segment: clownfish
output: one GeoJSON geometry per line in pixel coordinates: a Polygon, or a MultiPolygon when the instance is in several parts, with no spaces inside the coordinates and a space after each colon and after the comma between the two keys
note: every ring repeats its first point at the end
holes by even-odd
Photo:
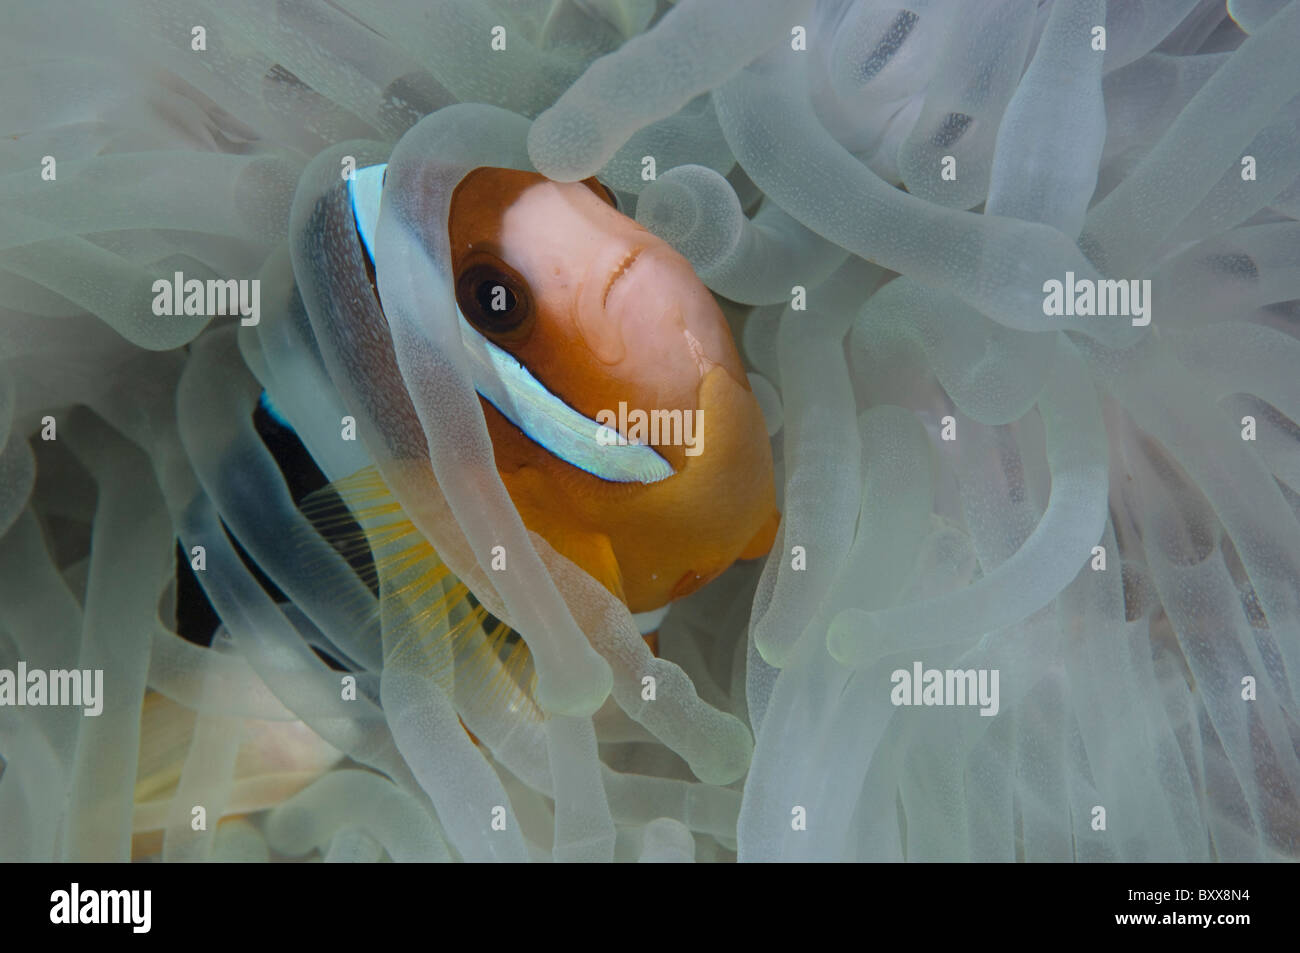
{"type": "MultiPolygon", "coordinates": [[[[684,257],[618,211],[615,197],[594,179],[565,185],[528,172],[483,167],[468,174],[452,195],[448,226],[459,321],[501,478],[524,523],[628,606],[653,651],[656,631],[671,602],[699,589],[738,560],[759,558],[770,551],[779,521],[768,433],[724,317],[684,257]]],[[[504,673],[519,691],[510,707],[522,716],[541,717],[529,692],[527,632],[515,633],[492,617],[446,569],[372,467],[310,494],[301,505],[313,526],[342,552],[375,591],[380,573],[400,582],[388,593],[406,601],[418,626],[444,629],[453,653],[493,657],[495,678],[504,673]],[[481,630],[488,653],[469,642],[481,630]]],[[[298,721],[265,723],[241,745],[225,819],[273,807],[336,765],[344,756],[298,721]]],[[[133,826],[133,857],[160,855],[162,834],[195,726],[193,713],[152,691],[143,705],[133,826]]],[[[383,165],[361,169],[347,185],[347,196],[376,297],[373,244],[383,184],[383,165]]],[[[258,408],[290,435],[295,430],[263,390],[258,408]]],[[[395,651],[427,649],[418,630],[397,638],[395,651]]]]}
{"type": "MultiPolygon", "coordinates": [[[[684,257],[617,209],[617,197],[594,179],[563,184],[526,171],[481,167],[467,174],[451,195],[447,227],[459,324],[501,479],[524,524],[625,603],[654,652],[657,630],[671,603],[699,589],[737,562],[767,555],[779,525],[769,435],[725,318],[684,257]]],[[[437,555],[402,514],[374,469],[327,487],[349,512],[327,505],[304,509],[320,529],[350,518],[365,528],[365,542],[411,539],[386,560],[407,567],[425,562],[438,566],[437,555]]],[[[441,608],[419,607],[418,618],[450,618],[447,600],[469,600],[474,609],[451,634],[481,624],[493,653],[515,677],[526,669],[528,632],[515,634],[493,620],[463,585],[447,587],[445,566],[402,588],[443,601],[441,608]]],[[[346,184],[348,202],[376,301],[383,308],[375,276],[374,244],[386,166],[359,168],[346,184]]]]}

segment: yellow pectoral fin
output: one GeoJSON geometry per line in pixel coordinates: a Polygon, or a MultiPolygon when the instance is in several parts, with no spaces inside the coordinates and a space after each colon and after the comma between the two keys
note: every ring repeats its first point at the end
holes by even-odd
{"type": "Polygon", "coordinates": [[[626,598],[621,570],[614,553],[610,539],[607,535],[596,532],[553,531],[548,532],[538,529],[538,533],[558,552],[579,566],[599,582],[615,597],[626,604],[626,598]]]}
{"type": "MultiPolygon", "coordinates": [[[[542,534],[557,551],[581,567],[600,583],[613,595],[626,605],[622,574],[608,536],[595,532],[579,534],[570,533],[557,536],[558,542],[542,534]]],[[[659,656],[658,629],[642,636],[653,655],[659,656]]]]}
{"type": "Polygon", "coordinates": [[[490,704],[506,705],[513,712],[533,716],[529,651],[521,637],[490,613],[442,561],[433,545],[411,520],[374,466],[323,488],[306,499],[301,508],[316,532],[330,543],[378,596],[372,609],[383,626],[385,664],[400,664],[439,682],[449,695],[454,695],[460,682],[483,694],[490,704]]]}
{"type": "Polygon", "coordinates": [[[776,533],[780,523],[781,515],[779,511],[774,509],[768,519],[744,548],[738,558],[742,560],[750,560],[760,558],[768,554],[775,540],[776,533]]]}

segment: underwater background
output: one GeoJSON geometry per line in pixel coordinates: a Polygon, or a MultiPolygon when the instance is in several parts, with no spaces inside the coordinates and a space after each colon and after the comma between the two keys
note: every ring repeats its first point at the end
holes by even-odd
{"type": "Polygon", "coordinates": [[[0,701],[0,860],[655,861],[1277,861],[1300,856],[1300,1],[1204,0],[135,0],[19,2],[0,40],[0,670],[102,671],[102,710],[0,701]],[[721,303],[768,425],[782,519],[773,550],[673,604],[651,653],[624,604],[523,525],[500,481],[457,337],[445,249],[420,228],[446,211],[450,187],[479,165],[535,170],[563,182],[597,176],[627,215],[677,248],[721,303]],[[474,601],[440,617],[393,618],[362,571],[303,511],[310,493],[377,465],[406,511],[474,601]],[[375,245],[386,313],[362,309],[318,213],[350,163],[397,168],[375,245]],[[185,277],[259,281],[258,316],[155,313],[155,281],[185,277]],[[509,675],[498,625],[527,642],[536,683],[468,677],[446,634],[509,675]],[[409,627],[420,626],[423,652],[399,651],[409,627]],[[500,543],[512,568],[494,575],[488,553],[500,543]]]}

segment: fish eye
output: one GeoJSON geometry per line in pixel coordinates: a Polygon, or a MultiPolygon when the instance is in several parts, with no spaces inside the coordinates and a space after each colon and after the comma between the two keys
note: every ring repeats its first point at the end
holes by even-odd
{"type": "Polygon", "coordinates": [[[475,291],[475,297],[481,309],[485,311],[503,312],[507,314],[515,308],[518,301],[506,285],[488,280],[479,282],[475,291]]]}
{"type": "Polygon", "coordinates": [[[473,261],[460,272],[456,284],[456,297],[461,311],[469,322],[483,332],[491,334],[503,334],[515,331],[522,327],[532,313],[532,300],[526,282],[508,266],[497,259],[473,261]]]}

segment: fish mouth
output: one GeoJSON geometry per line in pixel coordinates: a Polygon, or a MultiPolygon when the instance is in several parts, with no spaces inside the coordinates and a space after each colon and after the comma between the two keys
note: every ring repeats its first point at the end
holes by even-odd
{"type": "Polygon", "coordinates": [[[633,264],[645,249],[641,248],[635,248],[628,252],[610,274],[604,289],[601,301],[602,311],[606,308],[609,296],[616,283],[627,274],[633,264]]]}

